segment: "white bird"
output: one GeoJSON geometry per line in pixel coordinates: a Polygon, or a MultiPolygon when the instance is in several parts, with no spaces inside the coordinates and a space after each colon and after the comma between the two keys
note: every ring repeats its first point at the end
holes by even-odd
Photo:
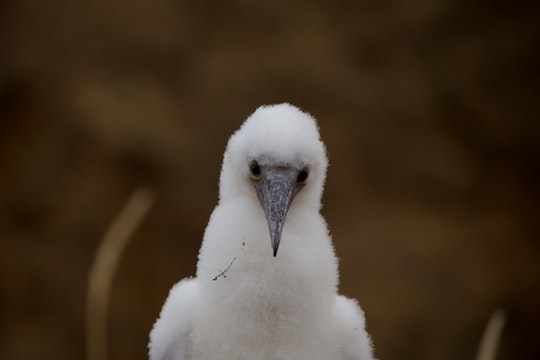
{"type": "Polygon", "coordinates": [[[325,221],[320,214],[321,200],[328,160],[314,118],[288,103],[259,107],[229,140],[224,156],[220,179],[219,203],[212,213],[200,250],[196,278],[183,279],[173,287],[150,334],[149,352],[151,360],[212,360],[217,359],[282,360],[341,360],[372,359],[371,341],[365,329],[364,315],[356,301],[337,294],[338,274],[337,261],[325,221]]]}

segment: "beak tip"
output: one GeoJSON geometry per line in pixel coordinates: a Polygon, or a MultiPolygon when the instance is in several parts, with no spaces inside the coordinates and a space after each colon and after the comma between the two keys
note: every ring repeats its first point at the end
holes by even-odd
{"type": "Polygon", "coordinates": [[[279,239],[277,242],[273,240],[272,243],[273,256],[276,257],[277,255],[278,250],[279,246],[279,239]]]}
{"type": "Polygon", "coordinates": [[[281,229],[273,229],[273,236],[271,236],[271,247],[273,251],[273,257],[277,257],[277,253],[280,245],[281,237],[281,229]]]}

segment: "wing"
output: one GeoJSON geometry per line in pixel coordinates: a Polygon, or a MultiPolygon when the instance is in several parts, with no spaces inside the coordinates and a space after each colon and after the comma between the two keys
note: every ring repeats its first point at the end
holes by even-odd
{"type": "Polygon", "coordinates": [[[340,295],[336,296],[335,308],[336,312],[342,326],[343,334],[343,360],[369,360],[373,359],[371,340],[365,329],[365,320],[363,312],[356,301],[340,295]]]}
{"type": "Polygon", "coordinates": [[[157,320],[150,333],[149,354],[151,360],[189,360],[189,336],[191,328],[191,316],[192,310],[197,301],[198,295],[198,285],[196,279],[184,279],[173,286],[157,320]]]}

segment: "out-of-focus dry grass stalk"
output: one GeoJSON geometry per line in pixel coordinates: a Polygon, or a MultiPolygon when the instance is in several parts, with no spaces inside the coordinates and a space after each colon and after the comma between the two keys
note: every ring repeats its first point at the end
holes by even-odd
{"type": "Polygon", "coordinates": [[[501,309],[497,309],[491,316],[488,322],[484,333],[479,346],[477,355],[476,360],[495,360],[496,356],[496,351],[505,322],[506,318],[505,313],[501,309]]]}
{"type": "Polygon", "coordinates": [[[154,199],[152,192],[146,188],[138,188],[129,198],[124,207],[107,229],[97,250],[94,261],[89,273],[87,299],[86,318],[86,342],[87,360],[106,360],[108,353],[108,305],[110,297],[112,283],[123,252],[130,237],[151,207],[154,199]]]}

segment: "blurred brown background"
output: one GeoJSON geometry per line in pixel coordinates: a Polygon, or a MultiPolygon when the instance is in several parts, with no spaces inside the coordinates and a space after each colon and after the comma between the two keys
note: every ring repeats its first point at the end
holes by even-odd
{"type": "Polygon", "coordinates": [[[473,359],[487,318],[500,306],[508,316],[497,359],[540,359],[540,243],[539,38],[540,8],[533,2],[438,0],[332,2],[312,1],[130,1],[4,0],[0,8],[0,359],[83,359],[85,294],[88,271],[100,238],[131,192],[141,185],[149,185],[156,194],[156,204],[129,243],[113,286],[110,320],[110,351],[112,359],[146,359],[147,335],[173,282],[194,273],[197,253],[205,226],[216,200],[221,157],[229,135],[261,104],[288,101],[316,116],[331,157],[323,211],[332,232],[341,267],[341,293],[360,299],[380,359],[473,359]]]}

